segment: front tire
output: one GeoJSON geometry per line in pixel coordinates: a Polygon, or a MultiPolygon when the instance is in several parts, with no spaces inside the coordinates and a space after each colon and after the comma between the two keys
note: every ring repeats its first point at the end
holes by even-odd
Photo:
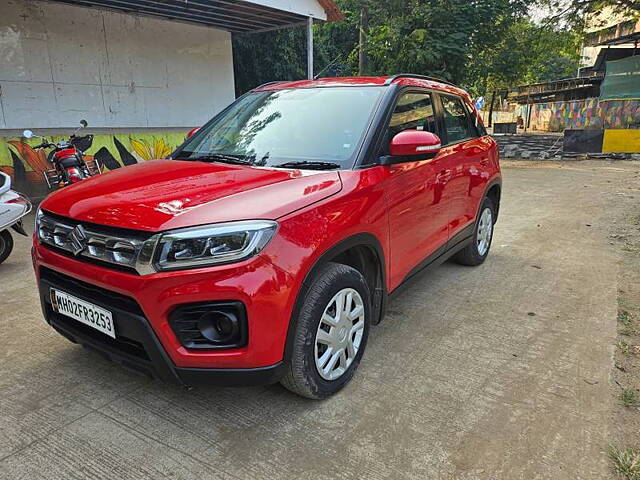
{"type": "Polygon", "coordinates": [[[475,227],[472,242],[466,247],[454,256],[454,260],[460,264],[470,266],[476,266],[482,264],[488,255],[493,237],[493,229],[495,221],[495,214],[496,210],[492,200],[487,197],[483,201],[475,227]]]}
{"type": "Polygon", "coordinates": [[[366,346],[370,325],[371,305],[370,292],[363,276],[355,269],[342,264],[328,263],[318,273],[304,295],[295,327],[291,357],[285,375],[281,381],[283,386],[294,393],[312,399],[324,399],[334,394],[344,387],[352,378],[360,362],[366,346]]]}
{"type": "Polygon", "coordinates": [[[8,230],[0,231],[0,263],[4,262],[10,254],[13,248],[13,238],[8,230]]]}

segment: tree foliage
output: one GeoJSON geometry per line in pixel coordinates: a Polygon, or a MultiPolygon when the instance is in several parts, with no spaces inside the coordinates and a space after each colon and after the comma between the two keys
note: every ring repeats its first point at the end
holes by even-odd
{"type": "MultiPolygon", "coordinates": [[[[493,89],[573,75],[577,67],[580,41],[579,30],[569,25],[563,28],[534,23],[527,15],[534,4],[533,0],[337,0],[346,18],[342,21],[314,26],[316,71],[324,70],[323,75],[350,75],[358,73],[358,43],[360,14],[363,7],[368,10],[369,25],[365,47],[368,61],[366,74],[380,75],[407,72],[440,77],[461,85],[478,94],[485,94],[493,89]]],[[[238,36],[233,39],[237,91],[241,93],[259,84],[273,80],[305,78],[306,45],[304,27],[238,36]]]]}
{"type": "Polygon", "coordinates": [[[289,28],[287,29],[238,36],[233,38],[233,54],[234,70],[237,94],[241,94],[259,85],[270,81],[306,78],[306,48],[305,31],[301,28],[289,28]]]}
{"type": "Polygon", "coordinates": [[[580,58],[581,34],[573,29],[558,28],[548,25],[537,25],[527,17],[512,23],[504,34],[494,43],[478,51],[469,66],[468,87],[477,93],[487,93],[495,90],[508,88],[516,85],[556,80],[576,76],[580,58]]]}

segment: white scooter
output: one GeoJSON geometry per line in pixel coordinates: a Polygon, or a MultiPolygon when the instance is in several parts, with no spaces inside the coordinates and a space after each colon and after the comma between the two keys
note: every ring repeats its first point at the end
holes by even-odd
{"type": "Polygon", "coordinates": [[[32,205],[26,197],[10,189],[11,185],[11,178],[6,174],[0,171],[0,263],[7,259],[13,248],[13,239],[8,229],[11,227],[17,232],[23,235],[28,236],[23,227],[21,219],[31,211],[32,205]]]}

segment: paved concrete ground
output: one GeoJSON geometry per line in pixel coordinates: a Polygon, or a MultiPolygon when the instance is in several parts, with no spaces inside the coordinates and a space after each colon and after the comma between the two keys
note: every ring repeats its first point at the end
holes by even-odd
{"type": "Polygon", "coordinates": [[[203,388],[188,392],[140,377],[70,343],[50,330],[41,319],[28,252],[28,241],[19,237],[15,254],[0,268],[0,330],[3,340],[0,380],[0,478],[23,479],[293,478],[310,479],[442,478],[471,479],[597,479],[610,476],[606,455],[609,414],[613,400],[608,386],[616,327],[617,252],[606,238],[619,190],[618,180],[638,171],[638,165],[585,162],[559,165],[551,163],[513,164],[504,168],[504,198],[491,256],[483,266],[475,268],[446,264],[418,280],[391,305],[388,319],[373,330],[364,360],[353,382],[338,396],[321,403],[298,398],[278,386],[241,389],[203,388]]]}

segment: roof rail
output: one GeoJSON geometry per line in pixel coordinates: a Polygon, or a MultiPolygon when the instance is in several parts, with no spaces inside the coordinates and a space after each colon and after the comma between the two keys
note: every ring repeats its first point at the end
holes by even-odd
{"type": "Polygon", "coordinates": [[[432,81],[438,82],[453,86],[457,86],[452,83],[448,81],[441,79],[433,77],[415,74],[406,73],[402,73],[391,76],[385,81],[385,86],[390,84],[397,79],[402,78],[413,78],[432,81]]]}
{"type": "Polygon", "coordinates": [[[275,81],[267,82],[263,84],[259,85],[255,87],[250,90],[251,91],[257,90],[264,87],[275,84],[286,82],[285,80],[278,80],[280,81],[275,81]]]}

